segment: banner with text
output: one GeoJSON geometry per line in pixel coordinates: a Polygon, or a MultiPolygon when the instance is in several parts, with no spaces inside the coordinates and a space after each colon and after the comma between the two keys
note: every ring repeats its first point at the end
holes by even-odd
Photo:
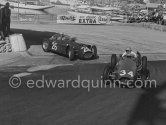
{"type": "Polygon", "coordinates": [[[57,23],[65,23],[69,24],[76,23],[76,18],[78,17],[71,15],[60,15],[58,16],[57,17],[57,23]]]}
{"type": "Polygon", "coordinates": [[[57,21],[57,23],[62,23],[77,24],[110,24],[110,17],[106,16],[98,15],[94,15],[87,14],[83,15],[62,15],[58,16],[57,21]]]}
{"type": "Polygon", "coordinates": [[[20,14],[19,17],[19,21],[22,22],[35,22],[35,18],[36,19],[34,14],[30,15],[31,14],[20,14]]]}

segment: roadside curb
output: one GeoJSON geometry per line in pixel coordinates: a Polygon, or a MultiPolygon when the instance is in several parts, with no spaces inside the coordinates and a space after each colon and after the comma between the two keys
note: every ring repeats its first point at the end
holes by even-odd
{"type": "Polygon", "coordinates": [[[21,54],[15,52],[11,52],[9,53],[0,53],[0,65],[7,65],[7,64],[15,61],[16,59],[17,58],[21,56],[21,54]]]}
{"type": "MultiPolygon", "coordinates": [[[[118,25],[118,26],[134,26],[134,27],[143,27],[143,28],[148,28],[148,29],[157,30],[157,31],[166,32],[166,26],[160,25],[159,24],[155,24],[155,23],[117,23],[117,24],[115,24],[115,25],[118,25]]],[[[114,24],[113,25],[114,25],[114,24]]]]}
{"type": "Polygon", "coordinates": [[[16,52],[4,53],[0,53],[0,66],[4,65],[8,65],[10,63],[14,62],[18,59],[22,57],[31,57],[31,56],[28,51],[24,51],[26,52],[16,52]]]}

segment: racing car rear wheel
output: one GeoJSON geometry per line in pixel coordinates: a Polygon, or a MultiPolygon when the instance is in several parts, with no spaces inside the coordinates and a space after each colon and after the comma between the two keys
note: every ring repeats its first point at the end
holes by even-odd
{"type": "Polygon", "coordinates": [[[108,85],[111,84],[112,80],[110,77],[110,75],[113,71],[111,65],[109,63],[105,68],[103,74],[103,83],[104,85],[108,85]]]}
{"type": "Polygon", "coordinates": [[[145,88],[143,89],[154,87],[155,84],[150,83],[148,80],[150,77],[150,71],[147,69],[142,72],[142,76],[141,79],[143,84],[142,88],[145,88]]]}
{"type": "Polygon", "coordinates": [[[74,51],[73,47],[68,47],[67,52],[68,57],[70,61],[74,60],[75,56],[74,58],[75,54],[74,56],[74,51]]]}
{"type": "Polygon", "coordinates": [[[111,67],[114,68],[116,66],[117,62],[117,58],[116,54],[112,54],[111,59],[111,67]]]}
{"type": "Polygon", "coordinates": [[[45,52],[49,52],[49,41],[46,39],[43,41],[42,48],[45,52]]]}
{"type": "Polygon", "coordinates": [[[147,70],[147,58],[148,57],[144,56],[142,58],[142,69],[143,71],[147,70]]]}
{"type": "Polygon", "coordinates": [[[94,59],[97,58],[97,48],[94,44],[92,47],[92,51],[94,55],[93,56],[94,59]]]}

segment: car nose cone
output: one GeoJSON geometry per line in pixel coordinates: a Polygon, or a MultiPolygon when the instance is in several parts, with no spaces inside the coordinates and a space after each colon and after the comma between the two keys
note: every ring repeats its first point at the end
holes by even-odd
{"type": "Polygon", "coordinates": [[[120,84],[127,85],[131,85],[133,82],[133,80],[128,78],[123,77],[119,80],[120,84]]]}
{"type": "Polygon", "coordinates": [[[87,59],[92,58],[93,55],[92,52],[87,52],[84,54],[84,58],[87,59]]]}

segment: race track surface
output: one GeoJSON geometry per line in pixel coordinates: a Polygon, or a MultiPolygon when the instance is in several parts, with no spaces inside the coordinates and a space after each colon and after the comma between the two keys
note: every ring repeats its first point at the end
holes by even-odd
{"type": "Polygon", "coordinates": [[[28,50],[35,53],[35,55],[39,55],[41,53],[40,49],[41,50],[39,45],[41,45],[43,38],[47,38],[56,32],[58,32],[70,35],[70,36],[77,37],[79,43],[80,42],[94,44],[97,46],[99,54],[107,54],[118,53],[122,53],[126,47],[130,46],[132,47],[134,51],[139,51],[145,53],[166,53],[166,43],[165,41],[166,37],[165,32],[161,32],[153,30],[143,28],[139,27],[119,26],[109,25],[64,25],[66,24],[58,25],[60,24],[54,25],[47,25],[19,24],[12,24],[13,29],[14,28],[18,30],[12,30],[13,32],[18,33],[22,33],[29,47],[33,47],[28,50]]]}
{"type": "Polygon", "coordinates": [[[128,27],[110,26],[109,27],[101,26],[58,25],[54,26],[30,25],[16,24],[11,27],[18,28],[11,30],[16,33],[23,33],[25,39],[29,49],[27,53],[23,53],[8,62],[0,64],[0,125],[79,125],[166,125],[166,72],[165,68],[166,66],[165,55],[166,51],[165,49],[166,45],[165,40],[166,38],[165,33],[139,28],[128,27]],[[139,50],[144,53],[154,53],[152,54],[147,54],[148,58],[148,65],[151,75],[150,80],[157,80],[157,88],[147,89],[142,89],[136,88],[132,89],[113,87],[102,88],[101,84],[95,88],[91,86],[101,82],[102,74],[105,67],[110,61],[110,55],[113,53],[122,53],[125,47],[131,45],[135,50],[139,50]],[[93,40],[88,43],[97,44],[99,52],[99,59],[88,61],[77,60],[70,62],[67,58],[52,54],[53,53],[44,53],[41,48],[41,42],[44,37],[48,37],[57,32],[66,32],[73,35],[77,35],[80,40],[93,40]],[[9,84],[9,79],[13,76],[18,76],[21,80],[21,84],[19,88],[12,88],[9,84]],[[77,83],[74,87],[72,83],[73,80],[79,80],[79,83],[85,82],[84,86],[78,88],[77,83]],[[54,87],[47,84],[51,80],[56,83],[54,87]],[[30,80],[35,83],[28,88],[27,83],[30,80]],[[66,83],[69,79],[69,84],[59,84],[64,82],[66,83]],[[89,83],[85,84],[87,80],[89,83]],[[31,28],[34,30],[29,30],[31,28]]]}
{"type": "Polygon", "coordinates": [[[80,78],[80,83],[84,80],[94,80],[89,85],[96,85],[97,80],[101,80],[102,72],[106,64],[87,64],[77,65],[55,66],[41,66],[31,68],[27,67],[13,67],[2,69],[1,73],[0,96],[1,100],[0,101],[1,108],[0,109],[1,114],[0,116],[0,120],[3,125],[49,125],[71,125],[75,124],[84,125],[100,125],[102,124],[109,125],[165,125],[166,123],[166,98],[166,79],[165,77],[166,71],[162,68],[166,66],[166,61],[160,61],[156,62],[149,62],[149,66],[151,73],[151,79],[157,80],[158,87],[154,89],[140,89],[112,88],[109,87],[105,88],[98,87],[96,88],[89,87],[85,82],[84,86],[78,88],[76,82],[74,88],[71,84],[64,86],[62,85],[58,87],[58,80],[76,80],[80,78]],[[22,83],[20,87],[16,89],[12,89],[8,84],[8,80],[12,75],[22,73],[31,73],[30,75],[21,77],[22,83]],[[28,80],[33,80],[39,86],[34,86],[34,88],[28,88],[26,84],[28,80]],[[57,81],[57,86],[50,87],[48,89],[46,81],[50,80],[57,81]],[[45,82],[37,83],[37,80],[44,80],[45,82]],[[36,88],[40,86],[42,88],[36,88]]]}

